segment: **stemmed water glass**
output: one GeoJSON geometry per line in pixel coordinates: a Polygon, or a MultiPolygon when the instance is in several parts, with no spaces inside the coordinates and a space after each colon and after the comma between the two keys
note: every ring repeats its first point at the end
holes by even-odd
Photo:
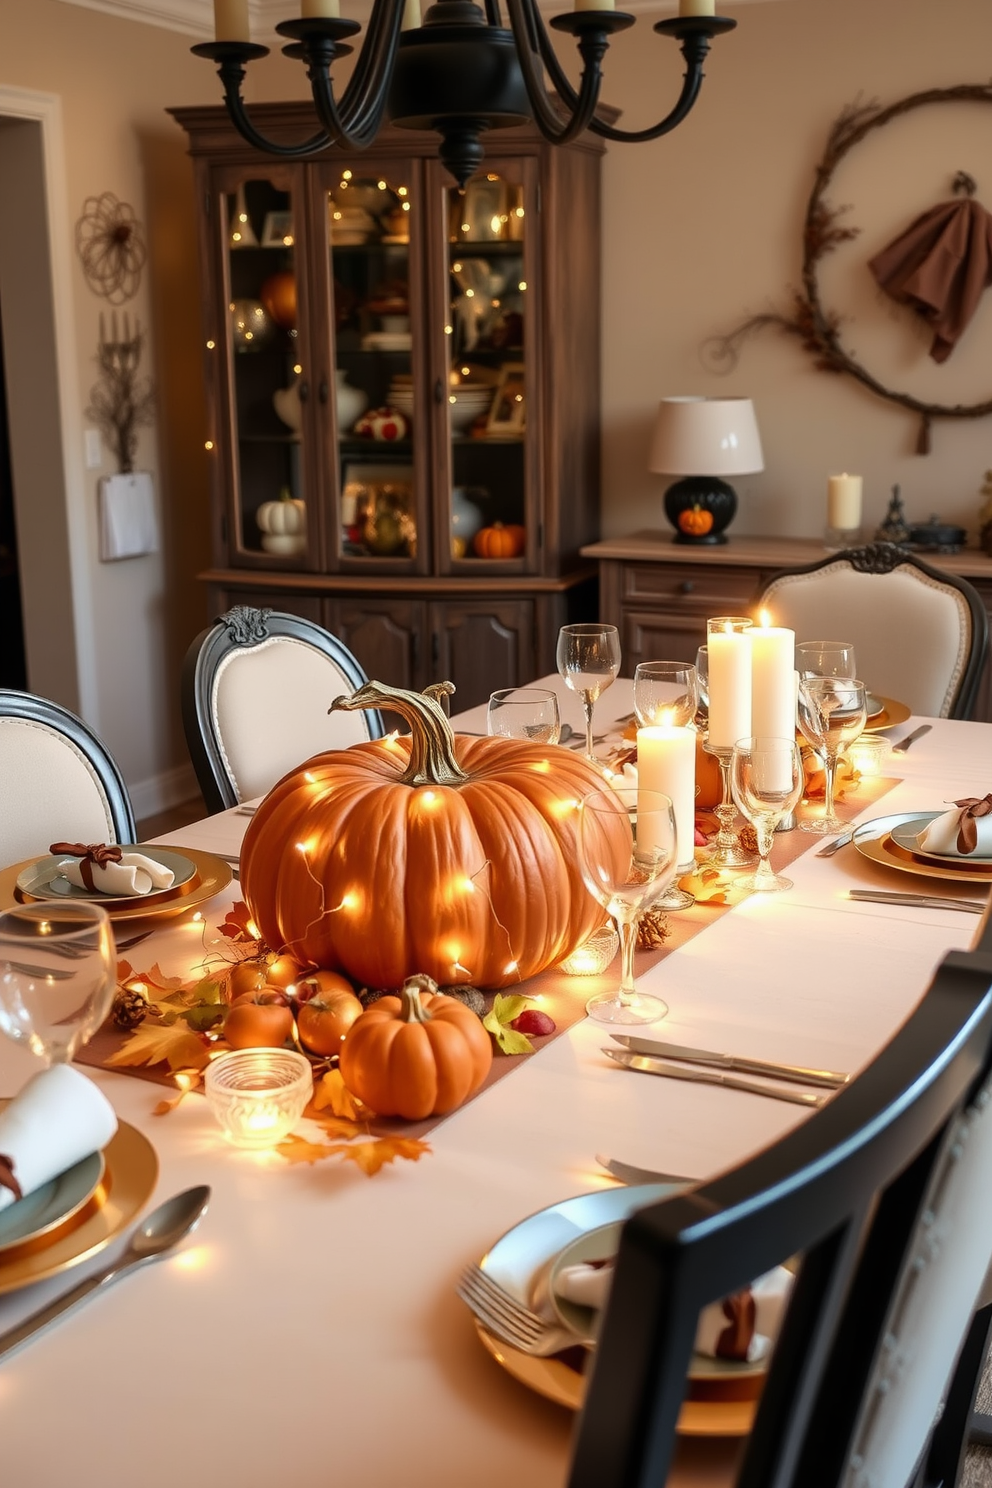
{"type": "Polygon", "coordinates": [[[775,829],[793,811],[801,796],[804,778],[800,752],[795,739],[755,736],[738,741],[733,748],[730,772],[732,796],[739,811],[754,826],[760,862],[754,874],[738,880],[735,887],[754,892],[781,891],[792,887],[792,880],[772,871],[769,861],[775,829]]]}
{"type": "Polygon", "coordinates": [[[796,644],[796,665],[800,678],[816,676],[836,677],[851,680],[857,677],[854,645],[848,642],[827,640],[800,642],[796,644]]]}
{"type": "Polygon", "coordinates": [[[709,677],[708,673],[709,661],[708,646],[702,645],[697,650],[695,663],[697,678],[697,715],[703,723],[708,718],[709,704],[709,677]]]}
{"type": "Polygon", "coordinates": [[[823,817],[803,820],[800,824],[802,830],[817,833],[835,832],[844,824],[834,811],[834,790],[837,759],[841,749],[856,740],[864,730],[867,714],[866,690],[862,682],[843,678],[814,676],[801,679],[799,690],[799,721],[801,732],[824,761],[825,797],[823,817]]]}
{"type": "Polygon", "coordinates": [[[662,660],[638,663],[634,671],[633,700],[634,712],[639,726],[644,727],[661,724],[676,727],[685,727],[694,721],[698,700],[696,667],[689,663],[662,660]]]}
{"type": "Polygon", "coordinates": [[[586,757],[593,761],[593,707],[600,694],[612,684],[618,674],[621,660],[619,634],[616,626],[597,624],[570,624],[560,628],[557,647],[557,668],[567,686],[581,696],[584,710],[586,735],[586,757]]]}
{"type": "Polygon", "coordinates": [[[549,689],[521,687],[497,690],[490,695],[487,713],[487,727],[489,735],[519,739],[534,743],[558,744],[560,738],[561,726],[557,695],[549,689]]]}
{"type": "Polygon", "coordinates": [[[636,991],[633,972],[633,959],[639,914],[662,896],[671,883],[676,865],[676,828],[671,798],[664,794],[629,785],[589,793],[580,803],[577,834],[578,865],[587,889],[613,919],[620,937],[622,973],[618,991],[598,994],[587,1002],[587,1013],[599,1022],[626,1024],[650,1023],[664,1017],[668,1010],[662,999],[636,991]]]}
{"type": "Polygon", "coordinates": [[[81,900],[58,903],[50,901],[20,905],[0,914],[0,1030],[14,1041],[26,1043],[33,1053],[52,1064],[69,1062],[102,1023],[111,1009],[116,980],[116,952],[109,917],[101,906],[81,900]]]}

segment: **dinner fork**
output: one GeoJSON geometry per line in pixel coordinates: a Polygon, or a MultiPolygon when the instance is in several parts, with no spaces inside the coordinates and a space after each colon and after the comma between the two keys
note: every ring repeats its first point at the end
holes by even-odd
{"type": "Polygon", "coordinates": [[[580,1345],[581,1341],[576,1335],[530,1309],[518,1298],[509,1293],[477,1264],[466,1268],[455,1291],[486,1329],[521,1352],[540,1357],[548,1356],[568,1347],[580,1345]]]}

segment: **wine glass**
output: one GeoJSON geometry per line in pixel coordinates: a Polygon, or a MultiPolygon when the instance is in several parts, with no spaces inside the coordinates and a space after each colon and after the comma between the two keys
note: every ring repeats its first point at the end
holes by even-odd
{"type": "Polygon", "coordinates": [[[775,829],[793,811],[801,796],[804,778],[800,752],[794,739],[757,736],[739,740],[733,747],[730,775],[733,799],[739,811],[754,826],[760,862],[754,874],[738,880],[735,886],[751,892],[781,891],[793,887],[791,880],[772,871],[769,860],[775,829]]]}
{"type": "Polygon", "coordinates": [[[100,905],[80,900],[61,903],[51,901],[19,905],[0,914],[0,1030],[14,1041],[26,1043],[32,1052],[52,1064],[69,1062],[105,1019],[110,1010],[116,982],[116,952],[109,917],[100,905]]]}
{"type": "Polygon", "coordinates": [[[557,695],[549,689],[533,688],[510,688],[494,691],[490,696],[487,714],[488,735],[519,739],[535,743],[557,744],[560,738],[561,728],[557,695]]]}
{"type": "Polygon", "coordinates": [[[674,727],[684,727],[694,721],[697,705],[697,679],[695,666],[686,662],[663,661],[637,663],[634,674],[633,699],[634,711],[638,724],[642,727],[663,724],[674,727]]]}
{"type": "Polygon", "coordinates": [[[676,868],[676,826],[671,798],[664,794],[629,785],[589,793],[580,803],[577,836],[578,863],[585,886],[613,919],[620,937],[622,964],[621,984],[617,992],[596,994],[586,1005],[588,1014],[599,1022],[626,1024],[650,1023],[664,1017],[669,1009],[662,999],[635,991],[633,961],[639,914],[663,895],[671,882],[676,868]]]}
{"type": "Polygon", "coordinates": [[[855,650],[853,643],[827,640],[800,642],[796,644],[796,666],[800,677],[823,676],[855,680],[856,674],[855,650]]]}
{"type": "Polygon", "coordinates": [[[567,686],[582,696],[586,733],[586,758],[594,760],[592,731],[593,707],[596,700],[618,675],[621,656],[618,630],[615,626],[598,624],[573,624],[560,627],[557,648],[557,668],[567,686]]]}
{"type": "Polygon", "coordinates": [[[695,666],[697,674],[698,716],[704,726],[708,718],[709,704],[709,654],[707,645],[702,645],[697,649],[695,666]]]}
{"type": "Polygon", "coordinates": [[[823,818],[805,819],[799,824],[802,830],[818,833],[837,831],[843,824],[834,811],[834,785],[837,759],[841,749],[858,738],[866,725],[867,703],[865,687],[861,681],[832,677],[807,677],[800,680],[799,697],[799,723],[803,735],[824,760],[825,798],[823,818]]]}

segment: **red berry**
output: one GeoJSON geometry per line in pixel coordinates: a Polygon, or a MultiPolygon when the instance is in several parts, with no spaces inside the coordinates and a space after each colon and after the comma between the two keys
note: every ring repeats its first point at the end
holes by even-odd
{"type": "Polygon", "coordinates": [[[543,1036],[553,1033],[556,1029],[556,1025],[553,1019],[545,1012],[535,1009],[527,1009],[511,1022],[510,1026],[515,1030],[528,1035],[543,1036]]]}

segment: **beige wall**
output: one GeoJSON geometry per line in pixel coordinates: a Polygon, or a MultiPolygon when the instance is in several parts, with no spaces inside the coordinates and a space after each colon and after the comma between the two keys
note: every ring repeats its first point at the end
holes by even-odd
{"type": "MultiPolygon", "coordinates": [[[[826,132],[842,107],[859,96],[888,102],[921,88],[984,80],[992,53],[992,4],[976,0],[790,0],[734,6],[741,26],[713,48],[701,101],[691,119],[669,138],[641,147],[611,146],[604,164],[603,528],[608,535],[663,523],[659,504],[665,481],[645,470],[653,411],[663,395],[744,393],[754,397],[765,446],[766,471],[737,481],[742,498],[738,532],[815,534],[822,528],[826,475],[844,467],[865,475],[867,521],[881,518],[892,482],[901,483],[911,517],[937,512],[975,527],[979,485],[992,459],[992,421],[937,425],[930,457],[914,456],[915,422],[845,379],[821,374],[795,344],[768,331],[746,348],[736,372],[725,378],[703,368],[700,346],[750,313],[785,304],[798,277],[802,212],[826,132]]],[[[149,231],[149,262],[140,293],[128,307],[150,331],[146,365],[160,390],[156,426],[143,434],[138,464],[154,472],[166,538],[160,555],[105,566],[96,557],[96,470],[81,480],[86,574],[94,598],[92,679],[83,708],[118,756],[142,811],[181,790],[186,757],[178,715],[178,672],[185,646],[207,617],[195,574],[207,559],[207,479],[191,173],[182,133],[164,111],[170,105],[220,101],[213,69],[189,55],[189,37],[52,0],[0,0],[0,85],[59,95],[64,127],[66,221],[74,224],[86,197],[108,190],[134,205],[149,231]]],[[[865,233],[829,265],[830,289],[854,315],[852,339],[866,363],[928,397],[971,402],[992,395],[992,296],[948,367],[928,370],[924,344],[872,292],[862,261],[911,217],[945,195],[955,170],[969,169],[992,207],[992,109],[938,110],[883,132],[838,181],[836,195],[865,233]]],[[[634,127],[653,121],[674,96],[682,69],[676,47],[651,33],[644,16],[610,54],[608,94],[634,127]]],[[[81,445],[101,308],[72,253],[71,300],[79,422],[68,434],[81,445]]],[[[300,97],[302,70],[276,57],[257,68],[250,97],[300,97]]]]}
{"type": "MultiPolygon", "coordinates": [[[[707,338],[727,331],[749,314],[788,307],[791,289],[799,284],[803,212],[828,132],[843,107],[859,99],[887,104],[920,90],[987,81],[992,53],[992,4],[982,0],[793,0],[725,8],[739,19],[738,30],[714,44],[697,110],[677,132],[648,146],[611,146],[605,166],[604,289],[604,536],[649,526],[668,530],[660,504],[666,478],[646,472],[651,422],[660,396],[746,394],[754,399],[764,444],[766,471],[734,481],[741,498],[737,532],[815,536],[823,530],[827,474],[847,469],[864,475],[866,524],[878,524],[894,482],[901,485],[909,516],[922,521],[933,510],[977,531],[978,490],[992,461],[992,419],[935,423],[931,456],[915,456],[916,420],[849,379],[821,372],[794,340],[767,330],[746,346],[735,371],[723,377],[705,369],[700,351],[707,338]]],[[[986,300],[950,362],[937,369],[905,312],[883,305],[865,266],[866,259],[920,212],[948,196],[955,171],[966,168],[978,181],[979,198],[992,210],[992,104],[931,107],[894,122],[850,154],[830,195],[863,234],[823,264],[829,304],[852,316],[843,340],[887,386],[898,386],[928,401],[973,403],[992,399],[992,294],[986,300]]],[[[661,37],[630,44],[644,19],[623,40],[623,80],[609,89],[633,128],[653,121],[673,95],[677,72],[661,37]]]]}

